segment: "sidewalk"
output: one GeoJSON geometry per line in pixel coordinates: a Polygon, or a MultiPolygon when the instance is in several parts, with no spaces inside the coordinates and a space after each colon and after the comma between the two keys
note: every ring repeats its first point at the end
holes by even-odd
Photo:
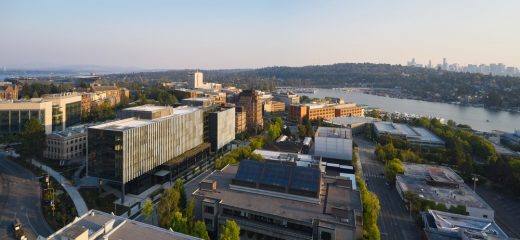
{"type": "Polygon", "coordinates": [[[85,202],[77,189],[64,177],[62,175],[46,165],[41,163],[38,161],[33,159],[31,162],[34,165],[40,168],[44,171],[45,171],[51,176],[59,182],[63,188],[64,188],[71,198],[75,206],[75,207],[79,217],[80,216],[88,212],[88,208],[85,202]]]}

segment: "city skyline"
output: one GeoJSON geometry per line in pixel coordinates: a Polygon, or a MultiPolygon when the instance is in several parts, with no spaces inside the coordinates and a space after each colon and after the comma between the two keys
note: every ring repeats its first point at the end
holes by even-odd
{"type": "Polygon", "coordinates": [[[148,69],[171,69],[194,68],[210,69],[253,68],[272,66],[294,66],[319,65],[346,62],[365,62],[399,64],[406,64],[406,59],[440,59],[444,57],[461,64],[502,62],[510,66],[520,67],[520,49],[514,47],[520,36],[512,31],[520,22],[515,11],[520,6],[519,2],[509,1],[497,4],[483,1],[431,3],[422,3],[402,1],[389,3],[385,2],[367,3],[335,1],[325,5],[308,1],[217,2],[202,1],[192,2],[173,2],[155,1],[151,4],[137,1],[91,2],[74,3],[62,1],[42,2],[12,2],[5,4],[0,13],[6,21],[0,21],[0,29],[5,36],[0,41],[0,65],[8,68],[44,68],[74,65],[91,65],[148,69]]]}

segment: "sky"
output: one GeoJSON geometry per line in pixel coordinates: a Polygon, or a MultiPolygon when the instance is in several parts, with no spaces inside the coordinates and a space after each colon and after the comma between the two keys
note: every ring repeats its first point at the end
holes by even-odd
{"type": "Polygon", "coordinates": [[[207,69],[254,68],[270,66],[296,66],[329,64],[345,62],[363,62],[404,64],[414,57],[418,63],[426,64],[430,58],[433,63],[440,63],[444,57],[451,63],[467,64],[498,63],[520,67],[520,0],[485,1],[481,0],[450,0],[428,1],[406,0],[311,1],[301,0],[252,0],[230,1],[211,0],[159,1],[155,0],[139,1],[126,0],[44,1],[0,0],[0,66],[11,68],[39,68],[78,65],[88,65],[153,69],[173,69],[194,68],[207,69]]]}

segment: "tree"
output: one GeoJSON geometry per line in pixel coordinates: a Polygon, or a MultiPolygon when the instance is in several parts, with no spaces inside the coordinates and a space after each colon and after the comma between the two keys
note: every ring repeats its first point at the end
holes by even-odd
{"type": "Polygon", "coordinates": [[[141,211],[142,211],[142,213],[145,217],[145,218],[147,221],[152,214],[153,212],[153,202],[149,199],[147,199],[141,211]]]}
{"type": "Polygon", "coordinates": [[[180,194],[179,204],[178,208],[182,209],[186,208],[187,203],[187,199],[185,190],[184,186],[184,182],[182,179],[178,178],[175,183],[174,185],[174,189],[180,194]]]}
{"type": "Polygon", "coordinates": [[[240,240],[240,228],[236,223],[235,221],[231,220],[226,220],[226,224],[225,225],[221,225],[221,229],[220,240],[240,240]]]}
{"type": "Polygon", "coordinates": [[[25,123],[23,133],[22,131],[20,139],[21,141],[21,145],[20,154],[23,159],[38,158],[43,158],[43,153],[46,148],[46,139],[45,130],[43,126],[39,121],[33,118],[29,120],[25,123]]]}
{"type": "Polygon", "coordinates": [[[406,171],[405,170],[400,160],[396,158],[387,162],[385,165],[385,174],[388,180],[392,182],[395,182],[396,176],[396,174],[402,174],[406,171]]]}
{"type": "Polygon", "coordinates": [[[174,96],[163,90],[159,90],[158,96],[157,97],[157,101],[158,101],[160,105],[172,105],[178,102],[178,101],[174,96]]]}
{"type": "Polygon", "coordinates": [[[201,221],[196,221],[192,232],[192,236],[200,238],[205,240],[209,240],[208,230],[207,232],[206,225],[201,221]]]}
{"type": "Polygon", "coordinates": [[[195,219],[193,213],[194,208],[195,204],[195,200],[192,198],[189,202],[187,206],[184,210],[184,216],[186,216],[187,222],[188,231],[191,232],[194,230],[195,219]]]}
{"type": "Polygon", "coordinates": [[[188,232],[187,219],[184,217],[183,217],[182,213],[178,211],[176,211],[173,215],[173,216],[170,223],[170,227],[173,231],[182,233],[186,234],[190,233],[188,232]]]}
{"type": "Polygon", "coordinates": [[[175,212],[179,211],[179,204],[180,194],[174,187],[164,190],[160,200],[156,208],[159,222],[159,226],[166,227],[171,226],[171,220],[175,212]]]}

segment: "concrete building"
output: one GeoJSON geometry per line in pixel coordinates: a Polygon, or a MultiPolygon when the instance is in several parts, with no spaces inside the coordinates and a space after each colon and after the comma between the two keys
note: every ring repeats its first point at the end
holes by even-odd
{"type": "Polygon", "coordinates": [[[52,131],[61,131],[68,127],[72,126],[81,122],[81,106],[82,98],[80,93],[72,92],[67,92],[69,93],[51,94],[42,96],[44,100],[52,102],[52,131]]]}
{"type": "Polygon", "coordinates": [[[506,240],[510,238],[507,235],[498,225],[493,219],[481,218],[449,213],[440,211],[430,210],[421,214],[424,226],[425,239],[430,240],[461,240],[476,239],[499,240],[506,240]]]}
{"type": "Polygon", "coordinates": [[[126,195],[124,190],[135,191],[131,188],[142,188],[146,183],[140,183],[141,179],[148,184],[152,181],[149,177],[157,167],[174,159],[181,161],[178,157],[191,150],[203,145],[203,111],[198,108],[182,106],[173,109],[173,113],[169,116],[153,115],[154,112],[164,112],[157,108],[170,108],[168,107],[156,107],[151,110],[149,106],[133,107],[131,111],[139,112],[150,111],[152,118],[145,119],[131,118],[109,122],[88,128],[87,175],[95,177],[122,185],[122,196],[126,195]]]}
{"type": "Polygon", "coordinates": [[[325,120],[334,118],[335,117],[345,116],[356,117],[360,117],[364,116],[364,112],[363,108],[359,107],[355,104],[351,103],[347,104],[344,103],[340,104],[306,104],[290,105],[288,109],[289,109],[288,117],[290,121],[301,123],[307,114],[310,120],[325,119],[325,120]]]}
{"type": "Polygon", "coordinates": [[[34,98],[29,100],[8,100],[0,101],[0,133],[18,133],[23,131],[26,122],[30,119],[36,118],[44,127],[46,135],[52,132],[52,115],[53,109],[52,102],[46,101],[40,98],[34,98]]]}
{"type": "Polygon", "coordinates": [[[352,135],[350,129],[342,128],[320,127],[316,130],[315,136],[314,155],[323,157],[330,158],[345,160],[352,160],[352,135]]]}
{"type": "Polygon", "coordinates": [[[463,179],[451,169],[447,167],[421,164],[404,164],[405,170],[405,174],[396,176],[396,189],[405,202],[404,193],[408,191],[415,193],[420,197],[424,199],[430,200],[438,204],[440,203],[444,204],[448,207],[453,206],[455,207],[459,205],[465,206],[467,211],[470,216],[481,218],[494,219],[494,211],[483,199],[464,183],[463,179]]]}
{"type": "Polygon", "coordinates": [[[218,236],[219,226],[227,220],[234,220],[249,239],[260,238],[289,239],[339,239],[344,240],[357,239],[362,236],[362,209],[360,195],[358,191],[352,189],[351,181],[344,178],[323,176],[318,168],[301,167],[276,161],[261,162],[250,160],[242,160],[239,165],[228,165],[221,170],[216,170],[204,180],[193,194],[196,202],[195,212],[196,216],[204,221],[208,229],[214,236],[218,236]]]}
{"type": "Polygon", "coordinates": [[[278,161],[286,163],[291,163],[301,167],[309,167],[320,168],[321,172],[324,172],[325,170],[321,165],[321,157],[317,156],[314,156],[306,154],[292,153],[276,151],[262,150],[258,149],[252,152],[261,156],[266,160],[274,161],[278,161]]]}
{"type": "Polygon", "coordinates": [[[16,100],[18,99],[18,95],[19,89],[18,85],[10,83],[11,82],[0,82],[0,100],[16,100]]]}
{"type": "Polygon", "coordinates": [[[245,90],[240,93],[240,96],[237,105],[242,107],[242,110],[246,112],[246,123],[248,128],[263,128],[263,120],[262,105],[261,96],[254,90],[245,90]]]}
{"type": "Polygon", "coordinates": [[[197,240],[198,238],[187,235],[151,225],[119,216],[95,210],[90,210],[90,211],[81,216],[74,219],[75,220],[49,236],[42,239],[53,240],[111,240],[141,240],[145,239],[156,240],[197,240]]]}
{"type": "Polygon", "coordinates": [[[222,85],[217,83],[204,83],[203,78],[203,73],[198,71],[194,73],[193,74],[193,80],[189,82],[188,83],[188,87],[194,89],[221,89],[222,87],[222,85]]]}
{"type": "Polygon", "coordinates": [[[241,107],[236,107],[235,112],[235,133],[237,134],[245,132],[247,129],[247,123],[246,112],[242,110],[244,109],[241,107]]]}
{"type": "Polygon", "coordinates": [[[217,151],[223,148],[235,139],[235,107],[221,107],[209,113],[209,138],[211,145],[212,151],[217,151]]]}
{"type": "Polygon", "coordinates": [[[85,155],[86,151],[87,135],[86,129],[83,127],[78,127],[74,128],[70,128],[63,131],[55,132],[47,135],[46,140],[47,148],[44,152],[43,156],[48,159],[59,160],[62,165],[64,164],[64,161],[69,160],[74,158],[78,158],[85,155]]]}
{"type": "Polygon", "coordinates": [[[412,144],[428,147],[445,147],[444,141],[426,129],[421,127],[412,127],[406,124],[395,123],[389,122],[374,122],[374,129],[377,135],[387,135],[407,141],[412,144]]]}

